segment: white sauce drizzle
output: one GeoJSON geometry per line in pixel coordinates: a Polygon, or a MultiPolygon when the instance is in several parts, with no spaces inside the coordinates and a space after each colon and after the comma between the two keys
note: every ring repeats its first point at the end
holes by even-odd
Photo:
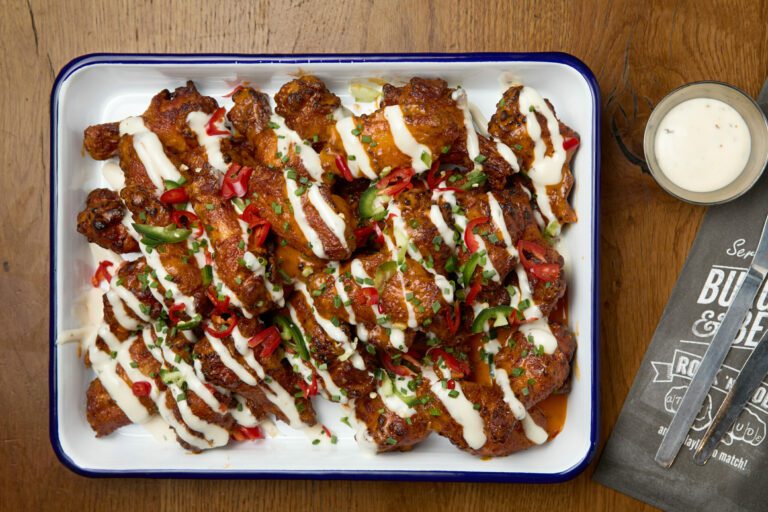
{"type": "Polygon", "coordinates": [[[299,281],[295,285],[295,289],[303,295],[307,303],[311,309],[315,320],[318,324],[328,336],[341,346],[344,352],[338,359],[342,361],[349,359],[354,368],[361,370],[365,369],[364,361],[356,349],[356,343],[352,344],[343,329],[321,315],[314,306],[314,301],[303,282],[299,281]]]}
{"type": "MultiPolygon", "coordinates": [[[[385,389],[382,385],[383,381],[377,385],[377,391],[387,409],[393,412],[402,418],[407,418],[413,416],[417,411],[407,404],[391,389],[385,389]]],[[[399,384],[404,384],[407,390],[407,384],[413,379],[402,377],[398,377],[393,380],[390,379],[391,386],[396,386],[399,384]]]]}
{"type": "Polygon", "coordinates": [[[519,96],[519,108],[520,112],[526,113],[526,125],[528,134],[534,143],[534,159],[528,171],[528,175],[532,182],[537,195],[536,200],[542,215],[549,221],[556,220],[546,189],[546,185],[556,185],[562,181],[562,173],[566,158],[566,152],[563,147],[563,138],[555,115],[538,92],[530,87],[523,87],[519,96]],[[540,113],[545,117],[549,130],[553,152],[549,157],[545,155],[547,146],[541,136],[541,127],[536,116],[533,111],[540,113]]]}
{"type": "Polygon", "coordinates": [[[468,400],[464,394],[458,381],[454,381],[455,385],[454,390],[459,393],[454,399],[449,396],[450,390],[443,388],[441,380],[431,368],[425,367],[422,372],[424,377],[430,382],[430,388],[432,392],[441,402],[450,415],[463,429],[462,435],[468,446],[473,449],[479,449],[485,444],[487,439],[484,429],[484,422],[479,412],[474,409],[473,403],[468,400]]]}
{"type": "Polygon", "coordinates": [[[373,170],[371,166],[370,158],[358,136],[355,135],[351,132],[356,129],[354,117],[346,117],[337,122],[335,127],[340,136],[346,153],[354,157],[353,159],[347,159],[347,165],[353,177],[358,178],[362,176],[371,179],[376,179],[377,175],[373,170]]]}
{"type": "Polygon", "coordinates": [[[502,238],[511,257],[516,261],[519,257],[518,252],[512,242],[511,237],[506,224],[502,210],[497,200],[492,192],[487,192],[488,202],[492,221],[502,233],[502,238]]]}
{"type": "Polygon", "coordinates": [[[119,124],[120,135],[132,135],[134,148],[146,170],[148,176],[159,192],[165,189],[164,179],[178,181],[182,176],[165,153],[162,144],[157,135],[146,127],[141,117],[128,117],[119,124]]]}
{"type": "Polygon", "coordinates": [[[509,376],[505,370],[497,367],[495,374],[495,381],[500,388],[502,389],[504,402],[508,405],[513,414],[517,420],[522,420],[527,414],[526,410],[522,403],[517,398],[512,391],[509,380],[509,376]]]}
{"type": "Polygon", "coordinates": [[[540,318],[540,319],[520,325],[519,330],[526,338],[530,337],[533,341],[532,342],[536,347],[540,346],[546,354],[553,354],[558,346],[557,340],[551,330],[546,318],[540,318]]]}
{"type": "MultiPolygon", "coordinates": [[[[213,115],[209,115],[201,111],[196,111],[188,113],[186,121],[190,128],[196,135],[199,144],[204,147],[206,152],[208,163],[217,170],[223,173],[227,171],[228,166],[224,160],[220,145],[222,137],[226,137],[229,135],[208,135],[206,127],[213,115]]],[[[217,124],[217,128],[223,129],[223,119],[217,124]]]]}
{"type": "Polygon", "coordinates": [[[546,431],[538,425],[535,422],[530,415],[526,415],[522,420],[522,424],[526,437],[535,444],[540,445],[547,441],[548,435],[546,431]]]}
{"type": "Polygon", "coordinates": [[[405,122],[404,116],[401,107],[398,105],[384,107],[384,115],[388,122],[394,142],[399,151],[411,158],[412,162],[412,168],[417,174],[428,170],[430,166],[422,160],[422,156],[425,152],[431,158],[431,152],[428,147],[420,143],[414,138],[405,122]]]}
{"type": "Polygon", "coordinates": [[[468,156],[473,165],[473,169],[479,169],[483,167],[475,160],[480,154],[478,135],[475,129],[473,122],[472,114],[469,109],[466,91],[460,87],[452,93],[452,98],[463,113],[466,136],[466,148],[468,156]]]}

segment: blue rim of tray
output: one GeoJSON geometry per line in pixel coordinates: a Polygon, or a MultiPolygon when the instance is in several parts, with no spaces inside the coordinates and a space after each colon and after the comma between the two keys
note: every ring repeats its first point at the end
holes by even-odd
{"type": "Polygon", "coordinates": [[[50,102],[50,268],[49,333],[50,356],[49,363],[49,428],[50,440],[55,453],[63,465],[79,475],[91,477],[198,478],[223,479],[306,479],[436,481],[517,483],[555,483],[569,480],[581,473],[589,464],[595,454],[599,432],[599,352],[600,216],[600,94],[598,84],[591,70],[579,59],[569,54],[560,52],[518,53],[488,52],[490,53],[338,54],[131,54],[95,53],[76,57],[62,68],[52,86],[50,102]],[[56,235],[57,205],[57,145],[58,97],[61,87],[72,74],[86,67],[101,64],[303,64],[330,63],[368,63],[373,62],[443,62],[447,63],[468,62],[542,62],[563,64],[576,70],[586,81],[593,97],[593,114],[592,137],[593,141],[592,210],[593,257],[592,280],[592,376],[590,432],[590,445],[582,460],[566,471],[557,473],[430,471],[357,470],[353,471],[325,470],[236,470],[117,470],[84,468],[75,463],[64,450],[59,440],[58,419],[56,327],[57,311],[56,263],[57,257],[56,235]]]}

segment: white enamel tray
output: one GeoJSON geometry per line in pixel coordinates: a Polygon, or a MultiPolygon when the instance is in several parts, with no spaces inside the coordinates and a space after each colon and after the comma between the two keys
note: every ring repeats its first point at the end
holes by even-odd
{"type": "Polygon", "coordinates": [[[73,60],[61,71],[53,87],[51,101],[51,219],[50,430],[52,445],[61,461],[75,472],[92,476],[207,477],[222,478],[324,478],[531,482],[555,482],[572,478],[587,466],[597,442],[598,412],[599,252],[599,92],[593,75],[583,63],[565,53],[532,54],[305,55],[88,55],[73,60]],[[265,441],[241,443],[195,455],[187,453],[172,441],[159,441],[142,426],[126,426],[105,439],[96,439],[85,418],[85,389],[94,375],[82,365],[76,344],[55,344],[60,331],[79,327],[74,307],[88,289],[93,268],[87,240],[76,232],[75,220],[89,190],[104,185],[99,163],[90,159],[81,148],[84,127],[142,113],[152,96],[164,88],[173,89],[191,78],[203,94],[220,99],[239,81],[247,81],[271,95],[299,72],[316,74],[347,104],[352,102],[348,89],[350,80],[377,77],[400,82],[414,76],[445,78],[451,86],[462,84],[471,99],[489,118],[502,93],[500,78],[506,72],[551,100],[560,118],[579,133],[582,144],[572,164],[576,185],[571,199],[580,221],[566,228],[562,244],[567,261],[569,323],[577,335],[578,342],[572,391],[568,398],[568,415],[562,432],[551,443],[503,458],[484,460],[461,452],[436,434],[409,453],[371,455],[358,448],[351,429],[341,422],[341,407],[317,399],[318,418],[338,436],[338,444],[313,445],[304,433],[279,425],[280,435],[265,441]]]}

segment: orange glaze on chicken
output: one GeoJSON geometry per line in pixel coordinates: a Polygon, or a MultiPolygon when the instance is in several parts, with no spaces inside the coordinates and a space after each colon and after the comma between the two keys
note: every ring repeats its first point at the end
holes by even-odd
{"type": "Polygon", "coordinates": [[[104,278],[101,322],[85,342],[86,362],[97,373],[87,392],[87,417],[98,437],[158,415],[172,428],[184,449],[199,451],[262,436],[259,425],[275,419],[298,429],[318,425],[312,402],[316,395],[347,408],[357,427],[357,441],[380,452],[412,450],[433,432],[477,456],[502,456],[546,442],[562,429],[575,341],[563,313],[553,314],[565,295],[564,261],[551,244],[563,224],[576,220],[566,200],[572,184],[569,164],[578,141],[576,134],[554,117],[552,106],[529,87],[513,87],[505,92],[489,127],[477,125],[465,90],[450,88],[444,80],[415,78],[401,86],[386,84],[372,114],[352,116],[319,78],[305,75],[286,84],[276,93],[274,113],[267,95],[249,87],[238,87],[228,113],[212,98],[199,94],[193,83],[155,95],[144,115],[86,128],[84,146],[95,160],[116,160],[123,175],[110,180],[111,188],[91,192],[77,226],[89,241],[125,257],[118,267],[101,266],[95,284],[104,278]]]}

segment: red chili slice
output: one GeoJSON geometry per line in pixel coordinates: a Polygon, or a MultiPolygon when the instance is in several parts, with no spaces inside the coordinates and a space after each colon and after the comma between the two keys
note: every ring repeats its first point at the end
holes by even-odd
{"type": "Polygon", "coordinates": [[[323,432],[325,433],[327,437],[331,438],[332,436],[332,434],[330,430],[324,425],[322,427],[323,432]]]}
{"type": "Polygon", "coordinates": [[[546,249],[539,244],[531,241],[521,240],[517,244],[520,261],[527,272],[529,272],[538,279],[549,282],[559,279],[561,269],[558,264],[546,262],[546,249]]]}
{"type": "Polygon", "coordinates": [[[440,177],[438,175],[438,169],[439,167],[438,162],[434,162],[429,170],[426,178],[427,184],[430,189],[435,189],[439,184],[440,177]]]}
{"type": "Polygon", "coordinates": [[[232,163],[229,167],[225,175],[221,188],[221,196],[225,199],[230,199],[234,197],[244,197],[247,192],[248,182],[253,170],[251,167],[242,167],[238,164],[232,163]]]}
{"type": "Polygon", "coordinates": [[[166,190],[160,197],[161,202],[171,205],[178,204],[186,203],[189,199],[188,195],[184,187],[173,188],[175,189],[166,190]]]}
{"type": "Polygon", "coordinates": [[[214,306],[214,310],[220,313],[223,313],[228,311],[230,303],[230,297],[225,295],[223,300],[219,300],[218,294],[215,288],[211,286],[206,290],[206,294],[209,299],[214,306]]]}
{"type": "Polygon", "coordinates": [[[194,213],[183,210],[173,210],[171,213],[171,221],[179,227],[191,229],[195,223],[197,224],[196,228],[195,237],[199,238],[204,232],[202,223],[200,222],[198,217],[194,213]]]}
{"type": "Polygon", "coordinates": [[[479,244],[475,238],[473,231],[474,227],[483,224],[490,222],[490,217],[479,217],[469,221],[466,226],[464,237],[465,243],[470,253],[474,253],[479,247],[479,244]]]}
{"type": "Polygon", "coordinates": [[[239,91],[245,87],[242,85],[237,85],[233,90],[223,96],[224,98],[228,98],[233,96],[239,91]]]}
{"type": "Polygon", "coordinates": [[[175,303],[168,309],[168,315],[169,319],[174,326],[177,323],[181,320],[179,313],[184,312],[185,310],[185,305],[182,303],[175,303]]]}
{"type": "Polygon", "coordinates": [[[434,356],[433,359],[442,358],[448,368],[454,372],[464,375],[468,375],[471,373],[471,369],[469,365],[466,361],[461,361],[441,348],[435,348],[430,351],[430,354],[434,356]]]}
{"type": "Polygon", "coordinates": [[[389,353],[385,351],[381,352],[381,360],[383,365],[385,369],[397,375],[405,377],[414,375],[415,374],[412,370],[407,367],[403,365],[395,365],[389,353]]]}
{"type": "Polygon", "coordinates": [[[356,239],[356,244],[358,247],[362,246],[366,244],[370,235],[374,232],[373,226],[364,226],[354,230],[354,235],[356,239]]]}
{"type": "Polygon", "coordinates": [[[206,325],[205,329],[207,333],[216,338],[221,339],[225,338],[231,334],[238,323],[236,315],[224,313],[214,313],[211,318],[218,317],[223,322],[226,327],[223,330],[211,328],[211,325],[206,325]],[[222,315],[227,315],[227,318],[226,318],[222,315]]]}
{"type": "Polygon", "coordinates": [[[415,175],[415,171],[411,168],[400,168],[393,171],[379,181],[376,185],[379,194],[389,195],[393,197],[405,190],[413,188],[413,184],[411,182],[412,177],[415,175]]]}
{"type": "Polygon", "coordinates": [[[348,166],[345,160],[341,155],[337,155],[335,159],[335,163],[338,170],[341,172],[344,179],[349,182],[352,182],[354,178],[353,177],[351,171],[348,166]]]}
{"type": "Polygon", "coordinates": [[[575,137],[570,137],[572,138],[568,138],[563,141],[563,150],[568,151],[575,148],[579,146],[580,142],[579,138],[575,137]]]}
{"type": "Polygon", "coordinates": [[[450,390],[451,390],[455,389],[455,385],[456,385],[455,381],[453,379],[449,379],[446,384],[446,388],[450,390]]]}
{"type": "Polygon", "coordinates": [[[104,260],[100,262],[94,274],[91,279],[91,282],[94,287],[99,287],[102,280],[106,280],[110,284],[112,277],[107,270],[107,268],[113,266],[112,262],[104,260]]]}
{"type": "Polygon", "coordinates": [[[533,265],[530,269],[531,274],[537,278],[543,281],[549,282],[556,281],[560,276],[560,266],[554,263],[549,263],[545,264],[533,265]]]}
{"type": "Polygon", "coordinates": [[[261,247],[265,242],[271,228],[271,224],[267,220],[263,219],[259,216],[255,204],[251,203],[246,208],[240,216],[240,219],[247,223],[250,228],[252,228],[254,236],[254,243],[256,247],[261,247]]]}
{"type": "Polygon", "coordinates": [[[454,302],[454,306],[453,319],[449,308],[444,309],[444,313],[446,318],[446,323],[449,329],[450,334],[454,334],[458,331],[461,322],[459,305],[458,301],[454,302]]]}
{"type": "Polygon", "coordinates": [[[218,128],[216,124],[222,121],[224,117],[225,113],[224,106],[217,109],[209,120],[205,127],[207,135],[211,136],[218,135],[230,135],[229,131],[218,128]]]}
{"type": "Polygon", "coordinates": [[[519,240],[517,247],[520,256],[520,260],[523,265],[526,266],[546,262],[546,249],[541,245],[535,242],[524,240],[519,240]],[[533,262],[528,258],[526,253],[529,253],[539,260],[539,262],[533,262]]]}
{"type": "Polygon", "coordinates": [[[150,383],[146,381],[138,381],[133,383],[131,387],[133,392],[134,396],[139,397],[146,397],[150,395],[152,387],[150,383]]]}
{"type": "Polygon", "coordinates": [[[482,286],[482,282],[478,280],[473,283],[469,291],[466,296],[465,300],[467,305],[472,305],[476,297],[480,291],[482,286]]]}
{"type": "Polygon", "coordinates": [[[246,441],[251,441],[265,438],[261,430],[258,426],[252,427],[246,427],[239,424],[236,429],[231,432],[232,437],[241,442],[246,441]]]}
{"type": "Polygon", "coordinates": [[[318,394],[318,386],[316,374],[313,373],[312,380],[311,384],[307,385],[303,379],[299,381],[299,385],[303,392],[304,398],[309,398],[318,394]]]}
{"type": "Polygon", "coordinates": [[[379,301],[379,294],[376,288],[372,287],[365,287],[360,289],[360,292],[365,296],[366,305],[372,306],[377,304],[379,313],[382,313],[382,305],[379,301]]]}
{"type": "Polygon", "coordinates": [[[210,251],[209,250],[207,245],[203,247],[204,259],[206,265],[212,265],[212,256],[210,251]]]}
{"type": "Polygon", "coordinates": [[[277,348],[281,342],[280,333],[276,326],[271,326],[258,333],[247,342],[251,349],[263,344],[263,347],[260,355],[265,358],[270,356],[277,348]]]}

